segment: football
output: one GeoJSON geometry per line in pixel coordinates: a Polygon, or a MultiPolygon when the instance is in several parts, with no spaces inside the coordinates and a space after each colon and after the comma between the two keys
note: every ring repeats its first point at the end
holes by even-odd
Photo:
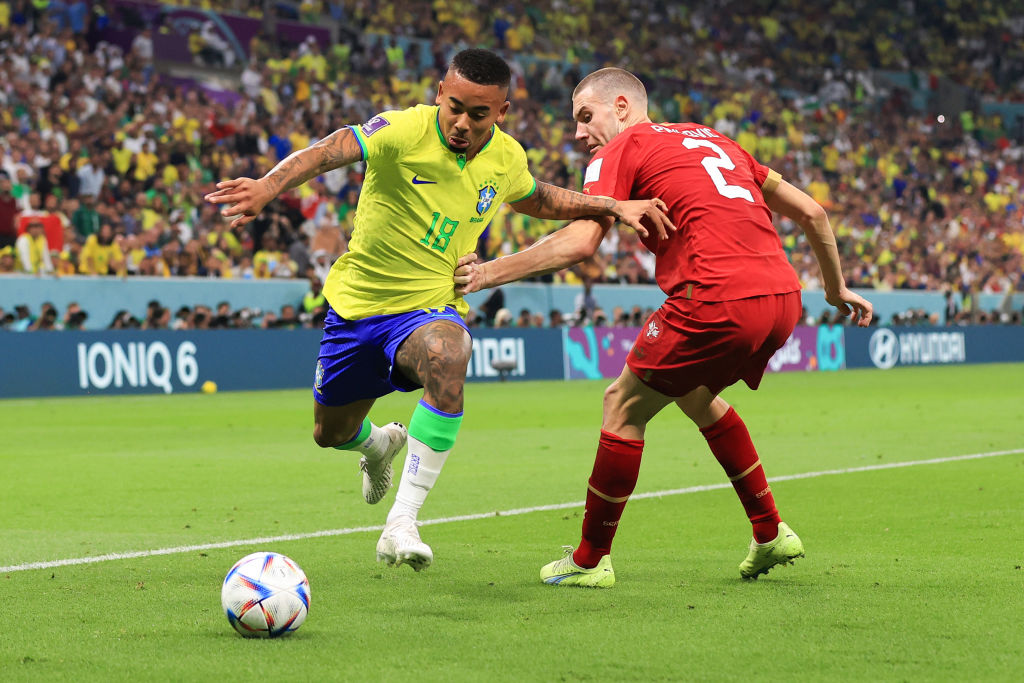
{"type": "Polygon", "coordinates": [[[237,632],[245,637],[273,638],[289,634],[298,629],[306,619],[310,604],[310,587],[305,573],[294,561],[283,555],[272,552],[256,552],[241,558],[230,570],[224,580],[222,588],[222,606],[230,623],[237,632]]]}

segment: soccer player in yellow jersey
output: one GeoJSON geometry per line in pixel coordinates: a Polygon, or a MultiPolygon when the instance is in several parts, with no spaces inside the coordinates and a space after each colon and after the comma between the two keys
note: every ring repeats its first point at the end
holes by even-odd
{"type": "Polygon", "coordinates": [[[671,228],[659,199],[620,202],[564,190],[536,180],[530,175],[523,147],[498,128],[508,109],[509,67],[500,57],[486,50],[470,49],[457,54],[439,87],[435,105],[382,113],[361,125],[345,127],[284,159],[260,180],[242,178],[221,182],[206,200],[226,205],[221,214],[233,218],[232,227],[250,222],[280,191],[296,187],[324,172],[364,160],[367,170],[349,250],[334,263],[323,289],[330,306],[314,378],[314,439],[319,446],[360,452],[364,497],[371,505],[382,499],[392,484],[391,461],[408,440],[409,449],[397,494],[377,547],[377,559],[393,565],[406,563],[418,571],[432,563],[433,551],[418,536],[416,518],[455,441],[463,415],[463,386],[473,344],[463,318],[469,307],[454,290],[453,275],[460,257],[473,251],[480,235],[503,201],[531,217],[566,220],[582,216],[615,216],[646,236],[641,220],[646,218],[664,237],[671,228]],[[366,418],[375,400],[395,390],[412,391],[425,390],[407,429],[397,422],[379,428],[366,418]]]}

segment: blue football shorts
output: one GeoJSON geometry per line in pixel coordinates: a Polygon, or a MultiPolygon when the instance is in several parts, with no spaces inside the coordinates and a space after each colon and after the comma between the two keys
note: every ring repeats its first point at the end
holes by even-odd
{"type": "Polygon", "coordinates": [[[313,392],[316,402],[328,406],[339,406],[363,399],[375,399],[395,391],[410,392],[422,387],[414,381],[408,378],[395,366],[395,355],[402,342],[419,327],[434,322],[445,320],[456,323],[469,331],[464,321],[452,306],[437,309],[423,309],[406,313],[372,316],[357,320],[345,320],[332,309],[327,314],[315,371],[313,392]]]}

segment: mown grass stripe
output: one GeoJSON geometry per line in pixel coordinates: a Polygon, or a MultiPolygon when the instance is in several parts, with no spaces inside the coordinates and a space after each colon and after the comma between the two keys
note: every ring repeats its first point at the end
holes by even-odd
{"type": "MultiPolygon", "coordinates": [[[[383,525],[313,531],[311,532],[217,542],[156,549],[115,553],[93,556],[36,562],[0,567],[0,573],[7,573],[105,562],[228,548],[241,546],[260,545],[317,538],[347,535],[358,533],[382,531],[383,525]]],[[[825,470],[770,477],[768,482],[778,482],[917,466],[949,463],[1018,454],[1024,454],[1024,448],[937,458],[825,470]]],[[[421,521],[423,526],[483,519],[583,507],[584,501],[569,502],[453,516],[421,521]]],[[[731,482],[720,483],[634,494],[631,499],[646,499],[703,492],[731,488],[731,482]]]]}

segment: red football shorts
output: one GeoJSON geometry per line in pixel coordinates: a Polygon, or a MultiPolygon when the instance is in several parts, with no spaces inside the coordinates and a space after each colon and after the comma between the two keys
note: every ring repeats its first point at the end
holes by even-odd
{"type": "Polygon", "coordinates": [[[671,397],[681,397],[703,384],[715,394],[742,379],[752,390],[758,387],[770,359],[785,343],[793,331],[801,313],[801,294],[797,291],[722,302],[704,302],[672,296],[647,320],[627,358],[627,365],[636,376],[654,390],[671,397]]]}

